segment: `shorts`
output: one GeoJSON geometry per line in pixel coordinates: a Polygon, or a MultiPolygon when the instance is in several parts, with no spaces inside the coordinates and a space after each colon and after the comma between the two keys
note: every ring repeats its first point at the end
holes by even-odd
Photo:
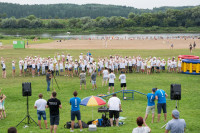
{"type": "Polygon", "coordinates": [[[79,70],[77,69],[79,68],[74,68],[75,71],[79,70]]]}
{"type": "Polygon", "coordinates": [[[150,67],[152,66],[147,66],[148,69],[152,68],[150,67]]]}
{"type": "Polygon", "coordinates": [[[3,68],[1,69],[4,71],[7,69],[3,68]]]}
{"type": "Polygon", "coordinates": [[[158,114],[161,114],[161,110],[163,109],[163,113],[167,113],[166,107],[166,103],[157,103],[157,106],[158,114]]]}
{"type": "Polygon", "coordinates": [[[15,67],[12,67],[12,70],[15,70],[15,67]]]}
{"type": "Polygon", "coordinates": [[[77,120],[81,120],[81,117],[80,110],[76,111],[71,111],[71,121],[75,121],[75,117],[77,117],[77,120]]]}
{"type": "Polygon", "coordinates": [[[100,70],[102,69],[98,69],[98,72],[102,71],[100,70]]]}
{"type": "Polygon", "coordinates": [[[53,116],[55,115],[51,116],[50,114],[50,125],[59,125],[59,115],[58,115],[53,116]]]}
{"type": "Polygon", "coordinates": [[[24,69],[24,72],[28,71],[26,70],[28,69],[24,69]]]}
{"type": "Polygon", "coordinates": [[[5,108],[4,106],[0,106],[0,110],[3,110],[4,112],[5,108]]]}
{"type": "Polygon", "coordinates": [[[126,87],[126,83],[121,83],[121,87],[126,87]]]}
{"type": "Polygon", "coordinates": [[[60,69],[60,72],[63,72],[63,69],[60,69]]]}
{"type": "Polygon", "coordinates": [[[69,68],[65,68],[66,72],[68,69],[69,68]]]}
{"type": "Polygon", "coordinates": [[[41,115],[43,118],[43,120],[46,120],[46,112],[45,111],[41,111],[37,110],[38,121],[39,120],[41,120],[41,115]]]}
{"type": "Polygon", "coordinates": [[[161,68],[158,66],[155,68],[158,70],[161,68]]]}
{"type": "Polygon", "coordinates": [[[111,110],[109,110],[109,118],[113,118],[113,115],[115,119],[119,118],[119,111],[111,110]]]}
{"type": "Polygon", "coordinates": [[[108,79],[108,77],[103,77],[103,81],[107,81],[108,79]]]}
{"type": "Polygon", "coordinates": [[[109,87],[113,86],[114,88],[114,83],[109,83],[109,87]]]}
{"type": "Polygon", "coordinates": [[[85,86],[86,84],[86,80],[80,80],[80,85],[84,84],[85,86]]]}
{"type": "Polygon", "coordinates": [[[163,69],[161,70],[165,70],[165,66],[160,67],[163,69]]]}
{"type": "Polygon", "coordinates": [[[72,69],[69,69],[69,71],[72,71],[72,69]]]}
{"type": "Polygon", "coordinates": [[[32,68],[32,70],[35,70],[35,68],[32,68]]]}
{"type": "Polygon", "coordinates": [[[48,70],[48,66],[45,66],[45,70],[48,70]]]}
{"type": "Polygon", "coordinates": [[[92,85],[95,85],[96,83],[96,81],[91,80],[92,85]]]}
{"type": "Polygon", "coordinates": [[[146,110],[146,114],[149,114],[151,110],[152,114],[156,113],[155,112],[155,105],[153,106],[147,106],[146,110]]]}
{"type": "Polygon", "coordinates": [[[40,72],[40,69],[37,69],[37,72],[40,72]]]}

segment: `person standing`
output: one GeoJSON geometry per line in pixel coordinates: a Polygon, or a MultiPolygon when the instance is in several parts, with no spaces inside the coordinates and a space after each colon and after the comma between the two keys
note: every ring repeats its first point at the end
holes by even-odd
{"type": "Polygon", "coordinates": [[[96,80],[97,74],[95,69],[91,76],[90,82],[92,83],[92,90],[97,89],[96,80]],[[94,89],[94,87],[95,87],[95,88],[94,89]]]}
{"type": "Polygon", "coordinates": [[[82,84],[84,84],[86,90],[86,74],[83,69],[79,76],[80,78],[80,91],[82,87],[82,84]]]}
{"type": "Polygon", "coordinates": [[[155,96],[156,100],[158,100],[157,106],[158,114],[158,123],[160,121],[161,111],[162,109],[163,111],[165,120],[166,122],[167,116],[166,101],[166,97],[168,97],[167,93],[164,92],[166,91],[159,89],[157,91],[156,89],[155,96]]]}
{"type": "Polygon", "coordinates": [[[47,91],[50,91],[50,87],[51,79],[51,71],[49,69],[46,75],[47,87],[47,91]]]}
{"type": "Polygon", "coordinates": [[[145,119],[144,118],[145,122],[147,118],[149,113],[150,113],[151,110],[152,114],[152,124],[154,122],[154,118],[155,108],[155,94],[156,88],[153,88],[152,91],[152,93],[148,93],[147,96],[148,103],[147,106],[146,110],[145,119]]]}
{"type": "Polygon", "coordinates": [[[121,75],[119,77],[119,82],[121,79],[121,87],[122,91],[124,87],[126,91],[127,90],[126,83],[126,74],[125,76],[124,71],[121,71],[121,75]]]}
{"type": "Polygon", "coordinates": [[[108,73],[108,71],[106,67],[103,71],[103,75],[102,88],[104,86],[104,82],[106,87],[107,84],[109,71],[108,73]]]}
{"type": "Polygon", "coordinates": [[[74,97],[70,99],[71,111],[71,128],[70,132],[74,132],[74,126],[75,122],[74,124],[75,118],[76,116],[78,121],[80,127],[80,131],[82,131],[82,124],[81,119],[80,106],[79,106],[81,102],[81,99],[78,97],[76,96],[78,95],[77,91],[74,91],[73,93],[74,97]]]}
{"type": "Polygon", "coordinates": [[[109,111],[109,115],[111,127],[113,126],[113,115],[116,121],[116,126],[118,126],[119,120],[119,113],[121,109],[121,102],[119,98],[118,98],[116,94],[112,94],[114,95],[109,99],[108,104],[109,111]]]}
{"type": "Polygon", "coordinates": [[[112,86],[113,90],[113,94],[114,92],[114,81],[116,77],[112,70],[111,69],[111,73],[108,75],[109,82],[109,86],[108,93],[110,93],[110,89],[112,86]]]}
{"type": "Polygon", "coordinates": [[[171,131],[171,133],[184,133],[186,126],[185,120],[183,119],[179,119],[179,111],[177,110],[173,110],[172,113],[172,118],[174,118],[167,123],[165,133],[169,133],[167,132],[171,131]]]}
{"type": "Polygon", "coordinates": [[[192,46],[191,42],[189,46],[190,52],[191,54],[192,52],[192,46]]]}
{"type": "Polygon", "coordinates": [[[43,96],[40,92],[39,97],[40,98],[36,101],[35,102],[34,108],[37,109],[38,123],[40,129],[42,129],[41,124],[41,117],[42,115],[45,125],[46,129],[48,129],[47,125],[46,114],[45,110],[47,103],[47,101],[43,99],[43,96]]]}
{"type": "Polygon", "coordinates": [[[54,133],[56,133],[57,127],[59,124],[59,119],[60,121],[59,114],[59,107],[61,110],[62,106],[60,100],[56,98],[57,93],[55,92],[56,91],[52,92],[51,100],[50,98],[47,102],[46,108],[49,108],[50,114],[50,127],[51,133],[52,133],[53,129],[54,131],[54,133]]]}

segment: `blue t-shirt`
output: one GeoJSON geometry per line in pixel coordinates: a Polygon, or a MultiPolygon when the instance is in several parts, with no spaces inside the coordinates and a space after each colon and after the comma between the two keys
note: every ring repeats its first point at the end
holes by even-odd
{"type": "Polygon", "coordinates": [[[147,106],[154,106],[155,104],[154,99],[155,101],[155,94],[149,93],[147,94],[148,104],[147,106]]]}
{"type": "Polygon", "coordinates": [[[81,99],[78,97],[74,97],[70,99],[71,109],[71,111],[76,111],[80,110],[80,107],[79,106],[81,102],[81,99]]]}
{"type": "Polygon", "coordinates": [[[160,89],[159,89],[155,92],[155,96],[159,97],[158,98],[158,103],[166,103],[165,91],[160,89]]]}

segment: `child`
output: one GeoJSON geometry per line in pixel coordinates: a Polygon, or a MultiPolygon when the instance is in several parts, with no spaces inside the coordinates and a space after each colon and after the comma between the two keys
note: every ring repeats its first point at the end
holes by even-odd
{"type": "Polygon", "coordinates": [[[150,75],[151,73],[151,62],[150,57],[147,62],[147,75],[150,75]]]}
{"type": "Polygon", "coordinates": [[[20,60],[19,63],[20,75],[18,76],[22,76],[22,62],[20,60]]]}
{"type": "Polygon", "coordinates": [[[141,62],[141,73],[144,73],[145,68],[145,64],[144,60],[142,61],[141,62]]]}
{"type": "Polygon", "coordinates": [[[35,75],[35,69],[36,67],[35,60],[33,60],[32,65],[32,77],[36,76],[35,75]]]}
{"type": "Polygon", "coordinates": [[[109,72],[108,71],[106,67],[103,71],[103,75],[102,88],[105,82],[105,87],[107,85],[108,77],[109,72]]]}
{"type": "Polygon", "coordinates": [[[60,65],[60,75],[63,75],[63,62],[61,61],[59,65],[60,65]]]}
{"type": "Polygon", "coordinates": [[[45,73],[45,61],[43,61],[42,64],[42,75],[46,74],[45,73]]]}
{"type": "Polygon", "coordinates": [[[37,71],[39,77],[40,75],[40,61],[38,61],[37,66],[37,71]]]}
{"type": "Polygon", "coordinates": [[[69,78],[71,74],[72,78],[73,76],[73,70],[72,72],[73,66],[71,61],[70,60],[68,68],[69,72],[69,78]]]}
{"type": "Polygon", "coordinates": [[[24,68],[24,78],[25,76],[27,71],[27,67],[28,67],[26,58],[25,57],[24,68]]]}
{"type": "Polygon", "coordinates": [[[2,65],[3,77],[4,78],[6,78],[6,65],[4,61],[3,60],[2,65]]]}
{"type": "Polygon", "coordinates": [[[182,59],[180,58],[178,62],[178,71],[180,74],[181,70],[182,64],[182,59]]]}
{"type": "Polygon", "coordinates": [[[110,71],[112,72],[108,75],[109,83],[109,87],[108,92],[110,95],[110,89],[112,86],[113,90],[113,94],[114,92],[114,81],[116,77],[112,70],[110,71]]]}
{"type": "Polygon", "coordinates": [[[119,77],[119,82],[121,79],[121,87],[122,91],[124,87],[126,91],[127,90],[126,83],[126,74],[125,76],[124,71],[122,71],[120,76],[119,77]]]}
{"type": "Polygon", "coordinates": [[[14,79],[15,76],[15,61],[12,61],[12,75],[14,79]]]}
{"type": "Polygon", "coordinates": [[[66,62],[65,65],[65,77],[67,75],[68,77],[68,62],[66,62]]]}
{"type": "Polygon", "coordinates": [[[74,69],[76,77],[77,75],[78,77],[78,64],[77,60],[75,60],[74,69]]]}
{"type": "Polygon", "coordinates": [[[56,74],[56,76],[59,76],[59,70],[58,61],[55,66],[56,74]]]}

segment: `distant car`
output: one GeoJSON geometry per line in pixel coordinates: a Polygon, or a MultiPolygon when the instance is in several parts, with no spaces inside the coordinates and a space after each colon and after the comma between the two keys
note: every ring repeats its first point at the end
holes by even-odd
{"type": "Polygon", "coordinates": [[[67,32],[67,34],[71,34],[71,32],[67,32]]]}

